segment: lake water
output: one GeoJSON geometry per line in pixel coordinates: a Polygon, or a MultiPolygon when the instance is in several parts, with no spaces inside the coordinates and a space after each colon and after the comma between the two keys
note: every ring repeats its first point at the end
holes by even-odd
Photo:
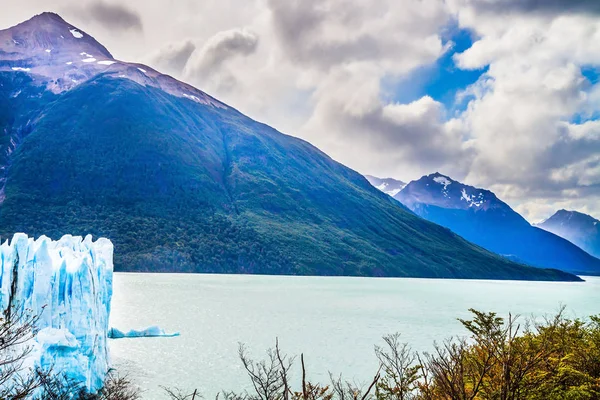
{"type": "Polygon", "coordinates": [[[469,317],[468,308],[497,312],[503,316],[510,312],[526,316],[553,314],[561,305],[566,305],[570,316],[585,317],[600,313],[600,278],[586,278],[586,283],[564,283],[462,280],[352,278],[328,277],[286,277],[230,275],[122,274],[116,273],[110,325],[123,330],[158,325],[168,331],[180,331],[182,336],[171,338],[118,339],[110,341],[113,364],[121,374],[126,373],[144,390],[143,399],[165,399],[161,386],[178,387],[192,393],[195,387],[209,400],[221,389],[238,390],[249,386],[237,357],[238,342],[245,342],[252,357],[261,357],[266,349],[273,346],[277,336],[284,351],[295,356],[304,353],[309,379],[327,383],[329,371],[359,382],[367,381],[375,371],[376,365],[373,346],[380,343],[383,335],[400,331],[404,340],[420,351],[430,350],[434,341],[465,333],[456,318],[469,317]]]}

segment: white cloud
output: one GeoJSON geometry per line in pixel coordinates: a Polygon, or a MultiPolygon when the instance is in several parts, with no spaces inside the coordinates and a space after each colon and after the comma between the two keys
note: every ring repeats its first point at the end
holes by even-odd
{"type": "Polygon", "coordinates": [[[427,96],[408,104],[387,103],[380,99],[380,78],[366,66],[354,66],[354,68],[342,68],[331,73],[328,78],[314,95],[316,106],[310,120],[304,127],[302,133],[312,142],[323,148],[329,148],[332,157],[342,160],[352,160],[352,165],[360,171],[376,170],[382,175],[406,176],[411,177],[446,164],[453,164],[453,172],[459,173],[462,166],[460,156],[467,153],[463,147],[461,124],[445,123],[444,108],[440,103],[427,96]]]}
{"type": "Polygon", "coordinates": [[[157,50],[147,57],[147,62],[162,72],[177,75],[181,75],[189,59],[196,49],[196,45],[193,41],[188,39],[180,42],[170,43],[163,48],[157,50]]]}
{"type": "MultiPolygon", "coordinates": [[[[460,25],[474,30],[482,38],[467,50],[455,56],[456,63],[463,68],[479,68],[489,65],[489,71],[468,91],[474,98],[461,118],[469,130],[470,144],[476,153],[467,180],[476,184],[493,188],[532,219],[538,218],[548,204],[560,203],[566,205],[581,206],[574,200],[580,195],[592,196],[600,179],[600,172],[596,167],[600,142],[597,123],[576,124],[567,122],[577,114],[590,113],[598,109],[596,91],[581,73],[581,66],[600,64],[598,53],[593,50],[600,36],[600,21],[599,17],[574,13],[564,14],[530,10],[510,9],[511,14],[491,13],[477,1],[453,1],[460,25]]],[[[590,206],[596,213],[600,212],[599,206],[590,206]]]]}
{"type": "Polygon", "coordinates": [[[252,32],[245,29],[230,29],[232,30],[222,31],[209,38],[203,46],[192,53],[183,70],[184,76],[191,77],[199,75],[209,75],[223,68],[226,61],[233,58],[247,56],[255,52],[258,44],[258,36],[252,32]]]}
{"type": "MultiPolygon", "coordinates": [[[[139,17],[144,32],[124,36],[107,27],[85,21],[80,9],[97,4],[97,0],[56,0],[51,8],[104,43],[115,56],[129,60],[146,60],[161,69],[191,83],[257,119],[288,133],[304,137],[343,163],[362,172],[410,180],[437,169],[469,183],[489,187],[532,219],[544,217],[554,204],[600,214],[599,122],[576,123],[575,114],[587,118],[600,112],[600,85],[588,82],[580,71],[583,66],[600,66],[600,1],[562,0],[547,2],[532,0],[377,0],[365,2],[354,0],[260,0],[154,1],[151,7],[143,0],[109,1],[115,9],[120,4],[139,17]],[[440,36],[453,18],[462,27],[473,31],[478,39],[472,47],[454,57],[458,67],[466,69],[489,68],[476,84],[464,90],[463,98],[470,101],[466,110],[449,118],[442,104],[427,96],[403,105],[395,102],[386,85],[406,78],[412,70],[433,64],[446,50],[440,36]]],[[[24,0],[17,6],[7,6],[0,15],[0,25],[9,26],[49,8],[45,0],[24,0]]]]}

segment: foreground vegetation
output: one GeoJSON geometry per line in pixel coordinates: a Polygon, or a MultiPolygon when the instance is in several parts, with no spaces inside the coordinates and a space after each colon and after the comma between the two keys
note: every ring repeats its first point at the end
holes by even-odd
{"type": "MultiPolygon", "coordinates": [[[[411,350],[408,344],[402,343],[399,333],[383,337],[384,344],[375,348],[375,354],[379,362],[379,369],[374,372],[372,380],[361,387],[333,375],[327,384],[309,382],[303,355],[300,356],[301,380],[296,387],[290,379],[290,371],[294,368],[296,359],[283,353],[277,343],[274,349],[268,350],[266,359],[259,361],[250,360],[243,344],[239,349],[239,356],[252,384],[253,391],[244,393],[224,392],[217,396],[229,400],[473,400],[587,400],[600,399],[600,317],[592,317],[586,321],[566,318],[563,309],[553,317],[540,321],[519,319],[509,315],[507,320],[494,314],[472,310],[472,320],[460,320],[468,334],[465,338],[453,338],[435,345],[432,353],[419,353],[411,350]]],[[[174,400],[193,399],[194,395],[170,390],[166,393],[174,400]]]]}
{"type": "Polygon", "coordinates": [[[34,338],[37,332],[38,317],[30,315],[23,311],[15,312],[20,307],[10,308],[0,316],[0,400],[23,400],[27,399],[40,400],[136,400],[140,398],[140,390],[126,378],[120,377],[113,372],[109,373],[106,379],[104,387],[97,393],[88,393],[83,385],[68,378],[60,371],[44,370],[27,365],[27,359],[33,349],[29,344],[34,338]]]}
{"type": "MultiPolygon", "coordinates": [[[[518,318],[510,315],[505,320],[495,314],[472,310],[472,319],[460,320],[468,334],[464,337],[448,339],[435,345],[432,353],[417,353],[401,340],[400,333],[384,337],[382,345],[374,347],[379,366],[370,381],[360,386],[333,375],[328,383],[311,382],[308,378],[308,369],[302,354],[298,359],[282,352],[278,342],[273,349],[268,350],[265,359],[256,361],[248,356],[245,346],[239,345],[239,357],[254,390],[243,392],[222,392],[216,399],[231,400],[588,400],[600,399],[600,315],[584,320],[567,318],[562,310],[553,317],[540,320],[518,318]],[[298,383],[291,379],[293,369],[298,367],[302,377],[298,383]]],[[[0,320],[0,399],[36,399],[135,400],[141,397],[139,390],[127,380],[110,375],[104,390],[96,394],[88,394],[78,385],[50,372],[35,371],[26,379],[14,380],[15,374],[22,371],[26,348],[18,353],[14,351],[15,345],[31,339],[36,321],[19,316],[20,320],[0,320]]],[[[197,390],[186,392],[174,389],[165,389],[165,397],[174,400],[198,400],[202,397],[197,390]]]]}

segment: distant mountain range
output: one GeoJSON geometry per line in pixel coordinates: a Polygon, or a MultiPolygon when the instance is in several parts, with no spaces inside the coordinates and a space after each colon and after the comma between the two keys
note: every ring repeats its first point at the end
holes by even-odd
{"type": "Polygon", "coordinates": [[[548,219],[537,225],[539,227],[562,237],[570,241],[583,249],[592,255],[600,258],[600,221],[589,215],[574,211],[560,210],[548,219]]]}
{"type": "Polygon", "coordinates": [[[246,116],[201,91],[146,66],[114,59],[108,50],[87,33],[52,13],[45,13],[0,33],[0,232],[4,238],[20,231],[36,236],[44,234],[57,238],[64,234],[106,236],[115,243],[115,269],[122,271],[147,271],[429,277],[549,280],[578,280],[575,276],[560,271],[533,268],[509,261],[467,241],[447,229],[416,216],[370,185],[364,177],[335,161],[305,141],[281,133],[246,116]]]}
{"type": "Polygon", "coordinates": [[[498,254],[513,260],[540,267],[555,268],[574,273],[583,274],[600,275],[600,260],[592,256],[568,241],[554,234],[530,225],[524,218],[499,199],[490,191],[465,185],[439,173],[435,173],[409,183],[394,197],[416,214],[430,221],[446,227],[468,240],[498,254]]]}
{"type": "Polygon", "coordinates": [[[387,194],[393,197],[399,193],[406,185],[406,183],[392,178],[379,178],[369,175],[364,175],[367,180],[374,186],[378,189],[387,194]]]}

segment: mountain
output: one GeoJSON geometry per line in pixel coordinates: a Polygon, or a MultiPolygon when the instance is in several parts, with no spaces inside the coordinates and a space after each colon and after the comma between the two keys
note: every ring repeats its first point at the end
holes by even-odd
{"type": "Polygon", "coordinates": [[[490,191],[465,185],[439,173],[435,173],[409,183],[395,198],[401,202],[416,214],[428,220],[447,227],[464,238],[489,250],[514,260],[540,267],[555,268],[578,274],[600,275],[600,260],[592,256],[566,240],[554,234],[530,225],[525,219],[490,191]]]}
{"type": "Polygon", "coordinates": [[[600,258],[600,221],[589,215],[574,211],[560,210],[552,216],[536,226],[565,238],[575,244],[592,255],[600,258]]]}
{"type": "Polygon", "coordinates": [[[379,178],[374,176],[368,175],[364,175],[371,185],[372,185],[381,191],[393,197],[401,191],[407,184],[403,182],[392,178],[379,178]]]}
{"type": "Polygon", "coordinates": [[[115,268],[119,271],[146,271],[478,278],[556,280],[578,280],[572,275],[554,270],[533,269],[507,260],[468,242],[448,230],[417,217],[371,185],[363,176],[335,161],[305,141],[281,133],[246,116],[201,91],[143,65],[117,60],[89,34],[67,23],[56,14],[45,13],[0,33],[0,234],[4,237],[16,232],[60,238],[64,234],[104,236],[115,244],[115,268]]]}

